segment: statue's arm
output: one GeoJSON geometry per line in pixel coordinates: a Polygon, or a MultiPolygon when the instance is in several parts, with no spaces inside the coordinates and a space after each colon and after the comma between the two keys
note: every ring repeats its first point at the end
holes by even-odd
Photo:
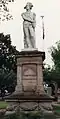
{"type": "Polygon", "coordinates": [[[33,13],[33,19],[36,24],[36,15],[37,14],[33,13]]]}
{"type": "Polygon", "coordinates": [[[28,18],[30,17],[27,17],[23,12],[21,15],[24,20],[32,23],[35,21],[31,19],[28,18]]]}
{"type": "Polygon", "coordinates": [[[32,25],[35,30],[36,24],[36,15],[37,14],[33,13],[33,24],[32,25]]]}

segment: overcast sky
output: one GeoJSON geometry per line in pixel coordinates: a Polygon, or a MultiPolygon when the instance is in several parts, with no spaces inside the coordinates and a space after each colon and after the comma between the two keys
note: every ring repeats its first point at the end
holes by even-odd
{"type": "Polygon", "coordinates": [[[16,48],[20,51],[22,48],[23,50],[23,28],[22,23],[23,21],[21,15],[22,12],[25,12],[24,7],[25,6],[27,2],[32,2],[34,6],[32,10],[32,11],[36,13],[36,34],[35,32],[36,36],[36,46],[41,52],[44,48],[44,50],[46,53],[46,59],[45,61],[48,65],[48,63],[51,64],[51,58],[48,52],[49,48],[53,45],[56,44],[54,43],[60,40],[60,0],[15,0],[15,3],[11,3],[9,4],[10,12],[13,16],[13,20],[11,20],[7,22],[2,22],[0,25],[0,32],[4,32],[4,34],[11,34],[12,44],[16,46],[16,48]],[[44,44],[43,46],[42,33],[42,21],[40,16],[43,15],[44,15],[44,21],[45,33],[45,37],[44,44]]]}

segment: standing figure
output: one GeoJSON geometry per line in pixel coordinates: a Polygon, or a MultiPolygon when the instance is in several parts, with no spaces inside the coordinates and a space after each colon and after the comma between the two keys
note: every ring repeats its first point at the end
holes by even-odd
{"type": "Polygon", "coordinates": [[[35,48],[35,33],[36,19],[36,14],[31,12],[32,7],[33,7],[32,3],[28,2],[24,8],[25,10],[26,8],[26,12],[22,13],[23,22],[23,26],[24,38],[24,48],[35,48]]]}

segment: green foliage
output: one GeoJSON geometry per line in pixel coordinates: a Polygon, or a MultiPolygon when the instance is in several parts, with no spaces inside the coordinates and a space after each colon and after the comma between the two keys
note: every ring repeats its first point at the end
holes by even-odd
{"type": "Polygon", "coordinates": [[[16,47],[11,45],[11,39],[9,34],[4,36],[2,32],[0,35],[0,68],[3,68],[4,70],[7,69],[9,70],[14,69],[15,71],[16,61],[16,55],[19,53],[16,49],[16,47]]]}
{"type": "Polygon", "coordinates": [[[52,47],[51,49],[51,53],[52,59],[54,63],[55,70],[60,71],[60,41],[56,43],[56,47],[52,47]]]}
{"type": "Polygon", "coordinates": [[[0,21],[3,20],[1,21],[13,19],[12,15],[9,13],[9,9],[8,6],[9,2],[14,2],[14,0],[0,0],[0,21]]]}
{"type": "Polygon", "coordinates": [[[51,74],[50,67],[46,67],[48,68],[45,68],[43,72],[44,80],[45,81],[50,81],[51,79],[51,74]]]}
{"type": "Polygon", "coordinates": [[[56,82],[59,82],[60,80],[60,74],[57,70],[53,69],[49,70],[48,68],[45,68],[43,73],[44,75],[44,81],[48,81],[51,82],[52,80],[56,82]]]}
{"type": "Polygon", "coordinates": [[[39,111],[35,111],[33,112],[26,112],[28,113],[22,112],[21,114],[21,112],[18,114],[16,114],[16,113],[12,115],[7,115],[9,116],[5,119],[37,119],[41,117],[40,112],[39,111]]]}
{"type": "Polygon", "coordinates": [[[16,73],[13,72],[13,70],[7,71],[8,70],[5,71],[1,69],[0,70],[0,90],[2,88],[6,89],[10,92],[14,91],[16,84],[16,73]],[[12,90],[11,91],[11,89],[12,89],[12,90]]]}
{"type": "Polygon", "coordinates": [[[16,83],[16,67],[17,69],[16,64],[16,55],[20,53],[16,50],[16,47],[11,45],[11,40],[10,35],[6,35],[4,36],[2,32],[0,35],[0,89],[3,87],[7,88],[5,87],[9,88],[10,86],[10,90],[12,86],[12,88],[15,87],[16,83]]]}
{"type": "MultiPolygon", "coordinates": [[[[9,115],[6,117],[2,119],[56,119],[56,115],[55,117],[54,114],[47,114],[49,113],[44,114],[37,116],[39,115],[33,116],[29,115],[31,114],[25,115],[21,114],[21,112],[18,116],[16,113],[12,115],[9,115]]],[[[40,113],[39,114],[41,113],[38,111],[36,111],[40,113]]],[[[33,113],[34,113],[34,112],[33,111],[33,113]]]]}
{"type": "Polygon", "coordinates": [[[9,115],[6,117],[2,119],[23,119],[19,117],[15,114],[12,115],[9,115]]]}
{"type": "Polygon", "coordinates": [[[60,86],[60,41],[56,43],[56,46],[52,46],[50,50],[50,55],[51,53],[52,60],[54,64],[52,68],[51,69],[48,65],[48,67],[44,69],[44,80],[46,81],[50,81],[51,82],[53,80],[58,83],[59,88],[60,86]]]}
{"type": "Polygon", "coordinates": [[[7,102],[3,101],[0,101],[0,109],[4,109],[8,106],[7,102]]]}

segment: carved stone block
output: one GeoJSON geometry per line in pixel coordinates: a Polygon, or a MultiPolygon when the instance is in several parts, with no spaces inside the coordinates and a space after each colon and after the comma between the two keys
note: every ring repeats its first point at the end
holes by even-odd
{"type": "Polygon", "coordinates": [[[42,94],[44,92],[43,81],[43,64],[44,56],[44,52],[34,51],[27,51],[29,52],[25,51],[22,51],[18,57],[17,58],[17,80],[16,93],[18,91],[19,92],[20,91],[25,93],[26,92],[34,92],[38,94],[42,94]],[[20,84],[20,88],[19,90],[19,86],[20,84]]]}

